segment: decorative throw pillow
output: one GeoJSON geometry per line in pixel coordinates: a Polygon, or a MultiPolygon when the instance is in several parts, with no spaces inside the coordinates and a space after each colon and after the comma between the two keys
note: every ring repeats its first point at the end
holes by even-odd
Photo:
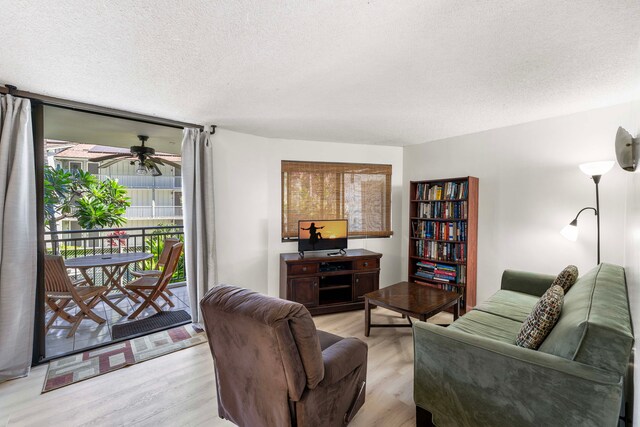
{"type": "Polygon", "coordinates": [[[526,348],[535,349],[539,347],[556,323],[560,316],[562,308],[564,296],[564,292],[561,286],[557,285],[553,285],[544,293],[522,325],[516,339],[516,345],[526,348]]]}
{"type": "Polygon", "coordinates": [[[553,282],[551,286],[558,285],[563,288],[564,293],[568,292],[569,288],[575,283],[578,277],[578,268],[574,265],[568,265],[556,278],[553,282]]]}

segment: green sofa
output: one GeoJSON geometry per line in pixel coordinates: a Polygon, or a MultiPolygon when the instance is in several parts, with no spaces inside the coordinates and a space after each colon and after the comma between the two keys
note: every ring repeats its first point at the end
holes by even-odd
{"type": "Polygon", "coordinates": [[[624,268],[609,264],[601,264],[577,280],[565,295],[563,308],[558,322],[537,351],[516,346],[515,339],[522,324],[540,297],[553,282],[554,276],[506,270],[502,276],[501,290],[446,328],[423,322],[414,322],[414,395],[418,425],[435,425],[439,427],[519,426],[617,426],[623,390],[623,382],[634,341],[624,268]]]}

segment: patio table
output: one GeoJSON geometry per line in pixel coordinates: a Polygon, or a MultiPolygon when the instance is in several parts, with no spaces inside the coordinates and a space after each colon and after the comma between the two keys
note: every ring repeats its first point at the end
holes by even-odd
{"type": "Polygon", "coordinates": [[[136,252],[134,253],[118,253],[87,256],[66,259],[65,264],[67,268],[71,268],[78,269],[84,278],[90,286],[95,286],[94,280],[90,276],[87,271],[92,268],[101,268],[106,277],[104,285],[109,287],[100,298],[121,315],[128,314],[121,309],[116,305],[123,299],[127,297],[135,302],[139,302],[136,296],[132,294],[122,286],[121,281],[130,264],[146,260],[152,258],[153,254],[142,252],[136,252]],[[108,299],[107,295],[114,290],[119,290],[124,295],[115,303],[108,299]]]}

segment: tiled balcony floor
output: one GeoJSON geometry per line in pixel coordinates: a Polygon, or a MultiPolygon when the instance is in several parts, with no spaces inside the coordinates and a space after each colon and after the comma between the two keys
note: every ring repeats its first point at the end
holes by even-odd
{"type": "MultiPolygon", "coordinates": [[[[98,303],[93,310],[100,316],[106,319],[106,322],[100,325],[89,319],[84,319],[81,323],[73,337],[67,339],[68,329],[56,329],[55,325],[69,326],[69,323],[59,318],[54,324],[45,337],[45,352],[47,358],[53,357],[100,344],[112,342],[111,330],[113,325],[125,323],[145,318],[156,313],[154,309],[150,307],[145,310],[134,320],[128,320],[127,316],[139,306],[128,299],[124,299],[117,305],[128,315],[122,316],[103,302],[98,303]]],[[[189,313],[189,303],[186,285],[170,288],[174,295],[170,298],[176,307],[163,306],[163,310],[184,310],[189,313]]],[[[51,317],[52,312],[47,310],[45,316],[47,322],[51,317]]],[[[77,307],[66,311],[75,314],[77,307]]]]}

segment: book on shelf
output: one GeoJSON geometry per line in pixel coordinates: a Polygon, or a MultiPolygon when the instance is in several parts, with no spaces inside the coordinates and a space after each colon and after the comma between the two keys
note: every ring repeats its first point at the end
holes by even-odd
{"type": "Polygon", "coordinates": [[[466,262],[466,256],[467,246],[463,242],[457,243],[453,243],[433,241],[417,240],[415,243],[415,255],[422,258],[426,258],[438,261],[466,262]]]}
{"type": "Polygon", "coordinates": [[[433,184],[425,183],[418,183],[416,186],[415,200],[432,200],[455,199],[464,199],[468,197],[468,181],[460,182],[451,181],[449,182],[433,184]]]}
{"type": "Polygon", "coordinates": [[[467,201],[420,201],[418,205],[418,209],[416,216],[421,218],[438,219],[467,219],[467,201]]]}
{"type": "Polygon", "coordinates": [[[418,221],[412,220],[411,222],[413,237],[425,239],[446,240],[461,242],[466,241],[467,230],[467,226],[466,222],[450,222],[428,221],[418,221]]]}

